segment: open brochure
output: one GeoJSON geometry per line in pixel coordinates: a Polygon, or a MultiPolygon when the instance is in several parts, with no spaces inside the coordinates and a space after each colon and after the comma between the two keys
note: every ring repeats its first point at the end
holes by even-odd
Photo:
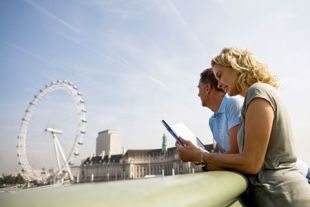
{"type": "Polygon", "coordinates": [[[171,135],[179,142],[178,137],[182,137],[181,138],[192,142],[195,146],[200,147],[204,149],[204,145],[200,140],[199,138],[195,136],[193,132],[182,122],[177,123],[170,126],[163,120],[162,121],[163,123],[171,135]]]}

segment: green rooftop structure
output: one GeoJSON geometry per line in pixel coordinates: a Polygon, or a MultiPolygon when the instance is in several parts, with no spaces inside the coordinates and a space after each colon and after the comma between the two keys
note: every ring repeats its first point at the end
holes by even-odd
{"type": "Polygon", "coordinates": [[[162,152],[166,152],[167,150],[167,139],[165,134],[164,132],[162,139],[162,152]]]}

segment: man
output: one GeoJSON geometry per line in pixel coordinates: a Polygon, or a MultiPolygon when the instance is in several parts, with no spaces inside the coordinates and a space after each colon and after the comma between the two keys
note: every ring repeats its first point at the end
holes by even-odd
{"type": "Polygon", "coordinates": [[[205,69],[200,75],[200,79],[198,87],[199,91],[198,95],[201,100],[202,106],[209,108],[214,114],[210,117],[209,122],[209,126],[212,132],[213,136],[217,143],[218,147],[222,152],[227,153],[238,153],[237,137],[240,121],[242,102],[241,98],[227,96],[223,89],[218,87],[218,82],[213,73],[212,69],[205,69]]]}
{"type": "MultiPolygon", "coordinates": [[[[198,95],[201,100],[202,106],[209,108],[214,114],[210,117],[209,122],[209,126],[212,132],[213,137],[216,141],[221,152],[228,153],[239,153],[237,139],[237,135],[240,123],[241,110],[243,102],[241,98],[227,96],[225,91],[221,87],[218,83],[211,68],[204,70],[200,75],[200,80],[198,86],[199,91],[198,95]]],[[[308,179],[308,183],[310,183],[310,170],[305,162],[299,159],[297,161],[297,166],[300,172],[308,179]]]]}

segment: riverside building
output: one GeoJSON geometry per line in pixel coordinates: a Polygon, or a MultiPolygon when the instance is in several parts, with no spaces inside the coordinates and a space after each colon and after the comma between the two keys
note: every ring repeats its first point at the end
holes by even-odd
{"type": "Polygon", "coordinates": [[[169,148],[166,147],[166,138],[165,133],[162,138],[162,149],[130,149],[126,151],[121,148],[120,136],[117,130],[106,130],[98,133],[96,145],[96,155],[91,156],[81,162],[81,167],[74,169],[74,176],[77,182],[89,182],[108,181],[145,178],[149,177],[164,176],[192,173],[201,171],[201,167],[188,162],[183,162],[179,157],[175,147],[169,148]],[[121,153],[116,153],[121,151],[121,153]]]}

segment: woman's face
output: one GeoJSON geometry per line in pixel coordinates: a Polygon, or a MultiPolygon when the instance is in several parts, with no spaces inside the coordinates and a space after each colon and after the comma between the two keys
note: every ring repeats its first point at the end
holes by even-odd
{"type": "Polygon", "coordinates": [[[213,70],[214,74],[218,81],[218,87],[223,89],[229,96],[232,96],[240,94],[236,87],[236,84],[238,76],[237,71],[233,69],[230,67],[224,66],[217,64],[216,63],[213,67],[213,70]]]}

